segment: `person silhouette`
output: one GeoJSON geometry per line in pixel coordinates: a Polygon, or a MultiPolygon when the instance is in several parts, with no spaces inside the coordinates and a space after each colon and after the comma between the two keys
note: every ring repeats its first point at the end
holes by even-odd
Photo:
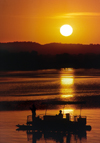
{"type": "Polygon", "coordinates": [[[59,117],[62,118],[63,118],[62,110],[60,110],[59,113],[59,117]]]}
{"type": "Polygon", "coordinates": [[[36,116],[36,108],[34,104],[33,103],[32,108],[30,108],[32,112],[32,121],[36,116]]]}

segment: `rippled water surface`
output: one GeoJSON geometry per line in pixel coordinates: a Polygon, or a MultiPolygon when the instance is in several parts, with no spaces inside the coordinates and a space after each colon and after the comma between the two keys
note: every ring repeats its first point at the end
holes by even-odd
{"type": "MultiPolygon", "coordinates": [[[[30,71],[26,72],[22,71],[8,72],[0,72],[0,128],[0,142],[3,143],[15,143],[19,142],[20,143],[24,142],[25,143],[32,142],[41,143],[45,142],[50,143],[74,143],[78,142],[85,143],[85,142],[90,143],[99,143],[100,141],[100,136],[99,138],[100,130],[100,104],[99,106],[100,98],[100,70],[93,70],[95,69],[87,70],[82,69],[78,70],[68,69],[63,69],[61,70],[48,70],[30,71]],[[92,130],[87,132],[82,136],[73,134],[53,133],[47,133],[50,135],[46,135],[45,133],[36,134],[37,133],[30,135],[26,133],[28,132],[16,131],[16,124],[24,124],[26,123],[27,115],[31,114],[31,111],[25,109],[29,109],[31,105],[30,103],[34,102],[35,100],[35,103],[38,109],[36,114],[45,114],[45,111],[42,106],[38,105],[43,101],[49,101],[47,100],[72,101],[86,101],[86,104],[81,107],[83,108],[81,112],[83,116],[87,116],[87,124],[92,126],[92,130]],[[22,110],[24,111],[18,111],[20,110],[18,109],[22,110]],[[60,136],[61,138],[58,137],[60,136]]],[[[64,109],[64,112],[76,115],[76,114],[80,114],[80,109],[79,111],[80,106],[74,105],[66,105],[64,109]]],[[[48,107],[47,114],[56,114],[59,112],[59,108],[63,110],[63,106],[52,106],[48,107]]]]}

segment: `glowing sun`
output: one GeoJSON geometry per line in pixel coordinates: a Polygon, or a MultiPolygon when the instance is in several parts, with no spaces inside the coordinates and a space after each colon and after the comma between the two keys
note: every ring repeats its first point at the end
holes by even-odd
{"type": "Polygon", "coordinates": [[[62,26],[61,25],[60,32],[63,36],[70,36],[72,34],[73,30],[73,28],[69,25],[68,26],[67,24],[62,26]]]}

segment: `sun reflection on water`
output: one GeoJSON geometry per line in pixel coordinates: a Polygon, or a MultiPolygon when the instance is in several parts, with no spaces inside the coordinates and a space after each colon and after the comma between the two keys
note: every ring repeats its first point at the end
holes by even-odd
{"type": "Polygon", "coordinates": [[[63,109],[61,110],[65,113],[63,114],[69,113],[73,113],[74,109],[63,109]]]}
{"type": "MultiPolygon", "coordinates": [[[[61,79],[60,77],[61,82],[60,80],[61,86],[60,92],[61,94],[61,98],[63,98],[67,99],[73,97],[74,87],[73,89],[74,85],[74,76],[72,72],[72,68],[71,71],[71,73],[70,74],[66,72],[65,74],[61,74],[61,79]]],[[[67,71],[68,71],[68,70],[67,69],[67,71]]],[[[70,71],[70,70],[69,69],[69,71],[70,71]]]]}
{"type": "Polygon", "coordinates": [[[61,95],[62,98],[68,98],[73,97],[73,95],[61,95]]]}
{"type": "Polygon", "coordinates": [[[74,109],[61,109],[63,113],[63,118],[66,118],[66,114],[69,113],[71,117],[72,114],[73,116],[74,109]]]}
{"type": "Polygon", "coordinates": [[[74,82],[73,76],[62,76],[61,79],[61,85],[72,85],[74,82]]]}

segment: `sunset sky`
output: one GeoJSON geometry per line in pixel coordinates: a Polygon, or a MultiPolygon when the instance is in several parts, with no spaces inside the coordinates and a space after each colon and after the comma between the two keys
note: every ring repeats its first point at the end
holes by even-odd
{"type": "Polygon", "coordinates": [[[4,42],[23,41],[28,41],[37,42],[41,44],[52,43],[50,42],[67,43],[73,43],[78,44],[76,43],[89,44],[91,43],[96,44],[100,44],[100,0],[48,0],[0,0],[0,42],[4,42]],[[73,32],[71,36],[65,37],[60,34],[60,27],[65,24],[70,24],[73,28],[73,32]]]}

